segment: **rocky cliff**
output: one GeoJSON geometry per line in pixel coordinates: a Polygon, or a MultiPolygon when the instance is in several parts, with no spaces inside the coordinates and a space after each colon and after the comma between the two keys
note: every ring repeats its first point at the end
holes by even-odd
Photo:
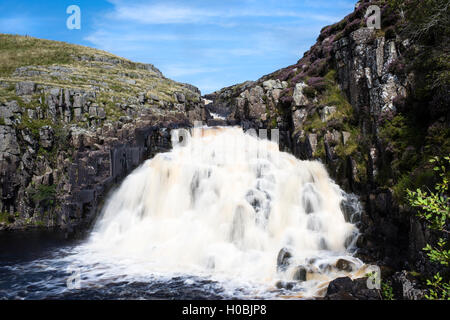
{"type": "Polygon", "coordinates": [[[55,227],[70,231],[86,229],[98,211],[108,190],[121,180],[130,171],[154,154],[171,149],[170,128],[191,126],[193,121],[203,119],[204,110],[199,90],[193,86],[175,82],[166,78],[153,65],[136,63],[94,49],[57,42],[18,36],[0,35],[1,72],[0,77],[0,228],[13,229],[29,227],[55,227]]]}
{"type": "MultiPolygon", "coordinates": [[[[267,75],[256,81],[250,81],[223,89],[206,96],[211,102],[205,109],[225,117],[228,124],[240,124],[246,128],[279,128],[282,147],[302,159],[317,159],[325,163],[334,179],[348,191],[358,194],[366,207],[359,225],[363,235],[358,239],[359,255],[364,261],[380,264],[384,278],[391,276],[395,270],[407,269],[417,274],[435,271],[437,267],[428,263],[423,250],[425,244],[437,239],[405,204],[405,190],[434,184],[432,169],[427,162],[432,155],[450,155],[448,92],[448,63],[442,63],[442,58],[448,62],[448,45],[438,45],[442,38],[430,34],[421,38],[415,34],[421,23],[412,20],[420,9],[412,0],[399,5],[394,1],[358,1],[355,11],[336,24],[323,28],[317,42],[296,64],[267,75]],[[375,4],[381,7],[382,30],[367,28],[365,15],[369,6],[375,4]],[[431,78],[439,84],[430,85],[431,78]]],[[[418,298],[422,296],[404,287],[405,274],[397,274],[393,282],[398,284],[395,289],[400,297],[418,298]]]]}

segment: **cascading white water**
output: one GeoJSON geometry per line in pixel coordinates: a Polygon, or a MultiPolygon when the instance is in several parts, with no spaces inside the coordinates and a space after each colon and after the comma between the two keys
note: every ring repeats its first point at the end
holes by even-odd
{"type": "Polygon", "coordinates": [[[301,291],[303,296],[323,295],[327,283],[335,277],[347,275],[353,277],[364,276],[364,263],[351,256],[350,250],[356,239],[357,227],[346,220],[340,206],[344,194],[330,178],[320,162],[299,160],[287,153],[280,152],[277,144],[245,133],[239,127],[228,128],[197,128],[170,152],[157,155],[130,174],[109,199],[87,245],[89,249],[113,260],[128,261],[130,265],[142,264],[141,272],[156,273],[177,273],[206,276],[227,281],[246,282],[272,288],[278,283],[289,283],[296,280],[296,290],[301,291]]]}

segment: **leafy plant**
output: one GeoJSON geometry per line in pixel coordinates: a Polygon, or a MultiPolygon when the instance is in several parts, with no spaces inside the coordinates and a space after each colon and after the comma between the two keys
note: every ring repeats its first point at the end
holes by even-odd
{"type": "Polygon", "coordinates": [[[381,284],[381,293],[384,300],[395,300],[394,298],[393,289],[390,283],[391,282],[384,282],[384,280],[381,284]]]}
{"type": "MultiPolygon", "coordinates": [[[[439,180],[436,184],[433,191],[425,191],[418,189],[415,191],[407,190],[407,200],[412,207],[419,209],[418,216],[426,221],[430,229],[445,234],[450,233],[446,228],[448,224],[450,216],[450,200],[448,196],[449,186],[449,176],[450,156],[447,156],[442,159],[438,157],[431,158],[429,162],[434,165],[433,170],[439,175],[439,180]]],[[[437,263],[448,268],[450,260],[450,250],[448,249],[447,242],[442,236],[438,241],[436,247],[429,244],[422,250],[426,251],[430,261],[437,263]]],[[[450,299],[450,282],[444,280],[438,272],[431,280],[427,280],[427,285],[432,287],[426,297],[428,299],[450,299]]]]}
{"type": "Polygon", "coordinates": [[[427,285],[433,288],[429,289],[429,293],[424,296],[429,300],[450,300],[450,283],[445,283],[439,273],[437,273],[433,278],[432,280],[427,279],[427,285]]]}

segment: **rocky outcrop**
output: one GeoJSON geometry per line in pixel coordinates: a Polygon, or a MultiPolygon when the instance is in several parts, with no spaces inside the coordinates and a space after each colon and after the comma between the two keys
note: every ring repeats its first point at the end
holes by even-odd
{"type": "Polygon", "coordinates": [[[393,288],[397,295],[398,296],[406,300],[419,300],[423,299],[426,292],[426,290],[418,288],[418,281],[407,272],[408,271],[403,270],[403,271],[397,273],[392,276],[393,288]]]}
{"type": "Polygon", "coordinates": [[[142,110],[136,118],[124,117],[117,121],[107,121],[89,128],[84,128],[74,124],[53,128],[51,124],[40,127],[35,137],[28,127],[17,127],[5,125],[0,125],[0,134],[2,142],[0,152],[0,161],[1,193],[0,210],[14,216],[14,223],[3,224],[7,229],[20,228],[34,225],[61,228],[71,231],[75,228],[88,225],[96,215],[107,191],[141,163],[157,153],[171,150],[171,129],[192,126],[194,120],[202,120],[200,105],[197,114],[176,111],[142,110]]]}
{"type": "MultiPolygon", "coordinates": [[[[199,90],[193,86],[166,79],[154,66],[136,63],[104,53],[92,52],[86,49],[74,47],[73,51],[84,50],[88,52],[72,56],[73,61],[67,65],[36,66],[21,66],[0,82],[0,229],[10,230],[34,227],[57,228],[69,233],[86,230],[101,208],[108,191],[145,160],[160,152],[168,151],[171,147],[171,129],[192,126],[195,120],[205,120],[205,111],[199,90]]],[[[58,43],[51,43],[56,48],[58,43]]],[[[27,38],[22,41],[33,41],[27,38]]]]}

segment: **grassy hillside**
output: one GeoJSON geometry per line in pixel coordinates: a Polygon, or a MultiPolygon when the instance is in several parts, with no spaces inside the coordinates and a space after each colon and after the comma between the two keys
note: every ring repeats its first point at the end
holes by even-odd
{"type": "Polygon", "coordinates": [[[48,87],[77,88],[93,91],[100,91],[99,99],[113,100],[117,103],[128,103],[130,98],[135,98],[141,94],[157,97],[156,101],[176,102],[175,92],[183,92],[187,98],[193,95],[189,87],[166,78],[152,65],[133,62],[106,52],[82,46],[61,42],[16,35],[0,34],[0,80],[3,84],[0,88],[0,103],[14,99],[14,87],[17,82],[26,81],[31,81],[48,87]]]}

